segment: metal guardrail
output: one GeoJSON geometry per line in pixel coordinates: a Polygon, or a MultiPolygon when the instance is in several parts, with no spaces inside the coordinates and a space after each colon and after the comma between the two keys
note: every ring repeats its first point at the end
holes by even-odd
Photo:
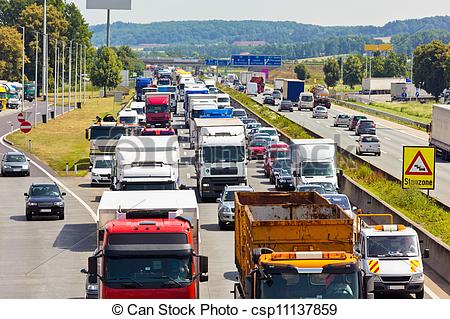
{"type": "Polygon", "coordinates": [[[388,112],[383,111],[367,106],[363,106],[358,104],[340,100],[335,99],[331,99],[334,103],[346,107],[359,111],[371,114],[378,115],[390,119],[410,125],[418,127],[426,130],[428,127],[430,125],[422,122],[415,121],[411,119],[393,114],[388,112]]]}
{"type": "MultiPolygon", "coordinates": [[[[448,272],[448,265],[442,262],[450,259],[450,247],[434,236],[422,227],[408,218],[391,206],[360,186],[343,174],[341,174],[341,178],[361,189],[376,202],[383,207],[384,212],[389,212],[393,214],[396,221],[404,221],[405,224],[409,225],[415,229],[426,244],[426,246],[432,248],[441,258],[432,258],[426,263],[432,270],[449,284],[450,284],[450,276],[448,272]]],[[[383,171],[370,163],[364,161],[359,158],[350,152],[338,146],[337,145],[338,152],[356,162],[367,164],[374,170],[383,174],[384,177],[392,181],[399,181],[397,178],[383,171]]],[[[230,95],[232,106],[237,106],[245,109],[263,124],[269,126],[273,126],[252,110],[238,101],[230,95]]],[[[277,128],[277,130],[281,135],[280,140],[290,144],[291,138],[281,130],[277,128]]],[[[313,137],[318,138],[324,138],[321,136],[303,127],[304,130],[313,137]]],[[[449,210],[450,208],[437,200],[436,201],[439,205],[449,210]]],[[[288,120],[300,126],[301,125],[289,119],[288,120]]],[[[262,104],[256,101],[255,102],[261,105],[262,104]]]]}

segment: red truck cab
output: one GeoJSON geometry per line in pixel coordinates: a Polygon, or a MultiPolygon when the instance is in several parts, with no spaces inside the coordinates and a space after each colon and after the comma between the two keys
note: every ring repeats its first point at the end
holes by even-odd
{"type": "Polygon", "coordinates": [[[259,94],[263,93],[265,89],[265,85],[264,78],[262,77],[252,77],[250,81],[250,82],[257,83],[258,90],[258,94],[259,94]]]}
{"type": "Polygon", "coordinates": [[[207,257],[197,256],[191,223],[186,219],[180,216],[175,218],[135,219],[117,219],[108,222],[99,234],[102,249],[96,255],[88,258],[89,270],[85,271],[90,277],[99,278],[99,298],[108,299],[194,299],[199,297],[199,281],[207,281],[207,257]],[[99,268],[101,273],[96,273],[99,268]]]}
{"type": "Polygon", "coordinates": [[[151,95],[146,97],[146,121],[147,125],[154,126],[165,126],[171,122],[170,103],[170,99],[168,95],[151,95]]]}
{"type": "Polygon", "coordinates": [[[264,157],[264,172],[266,177],[269,177],[270,175],[273,163],[276,159],[283,158],[289,158],[289,145],[283,142],[278,142],[280,143],[273,144],[268,148],[266,150],[264,157]]]}

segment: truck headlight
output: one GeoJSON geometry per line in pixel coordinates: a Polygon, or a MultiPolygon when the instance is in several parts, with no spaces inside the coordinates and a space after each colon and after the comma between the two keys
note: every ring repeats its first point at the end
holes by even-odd
{"type": "Polygon", "coordinates": [[[92,172],[92,176],[99,176],[99,174],[97,173],[92,172]]]}
{"type": "Polygon", "coordinates": [[[202,184],[203,187],[209,187],[209,184],[202,184]]]}
{"type": "Polygon", "coordinates": [[[424,274],[422,273],[415,273],[417,274],[413,274],[411,277],[411,281],[417,282],[418,281],[422,282],[424,279],[424,274]]]}
{"type": "Polygon", "coordinates": [[[96,284],[88,284],[87,286],[87,290],[90,291],[97,291],[98,289],[98,285],[96,284]]]}

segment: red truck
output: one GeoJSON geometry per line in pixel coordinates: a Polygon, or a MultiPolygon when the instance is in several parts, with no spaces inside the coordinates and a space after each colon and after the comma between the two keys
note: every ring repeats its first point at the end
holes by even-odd
{"type": "Polygon", "coordinates": [[[149,93],[145,95],[146,109],[146,122],[148,126],[165,126],[171,123],[170,98],[168,94],[149,93]]]}
{"type": "Polygon", "coordinates": [[[266,150],[264,157],[264,172],[266,177],[269,177],[271,173],[272,166],[274,161],[275,160],[279,158],[289,158],[289,145],[283,142],[278,142],[280,143],[273,144],[268,148],[266,150]]]}
{"type": "Polygon", "coordinates": [[[258,94],[260,94],[264,92],[265,88],[265,82],[263,77],[252,77],[250,81],[250,82],[257,83],[258,89],[258,94]]]}
{"type": "Polygon", "coordinates": [[[199,255],[198,234],[198,209],[195,192],[191,190],[177,190],[175,191],[151,191],[103,192],[97,213],[98,227],[98,243],[94,255],[88,258],[88,270],[83,269],[81,272],[87,275],[86,298],[119,299],[199,299],[199,282],[207,281],[208,258],[199,255]]]}

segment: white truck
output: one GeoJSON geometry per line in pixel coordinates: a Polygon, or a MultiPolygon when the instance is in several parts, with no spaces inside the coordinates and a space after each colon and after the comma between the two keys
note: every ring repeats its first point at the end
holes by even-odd
{"type": "Polygon", "coordinates": [[[275,78],[274,81],[274,90],[277,90],[282,91],[284,84],[284,79],[282,78],[275,78]]]}
{"type": "Polygon", "coordinates": [[[218,108],[218,100],[217,95],[207,94],[188,94],[187,99],[185,102],[186,106],[185,111],[185,124],[188,128],[191,124],[191,118],[195,118],[195,114],[192,114],[194,104],[198,104],[203,103],[211,104],[211,103],[216,105],[216,108],[218,108]]]}
{"type": "Polygon", "coordinates": [[[196,79],[191,76],[193,75],[187,75],[181,77],[178,84],[178,95],[179,101],[184,101],[185,92],[185,88],[196,84],[195,80],[196,79]]]}
{"type": "Polygon", "coordinates": [[[170,136],[122,136],[119,140],[116,146],[111,179],[111,190],[174,190],[184,187],[180,185],[179,172],[179,165],[180,157],[178,140],[176,135],[170,136]]]}
{"type": "Polygon", "coordinates": [[[225,93],[220,93],[222,94],[217,94],[217,96],[218,108],[222,109],[227,107],[231,107],[231,100],[229,95],[225,93]]]}
{"type": "Polygon", "coordinates": [[[131,126],[135,125],[135,126],[139,124],[139,120],[137,111],[129,108],[128,108],[121,110],[118,114],[118,123],[119,123],[126,126],[131,126]]]}
{"type": "Polygon", "coordinates": [[[130,107],[131,110],[135,110],[136,111],[138,116],[138,120],[139,124],[145,124],[146,122],[145,103],[145,101],[141,102],[139,102],[133,101],[135,102],[131,102],[130,107]]]}
{"type": "Polygon", "coordinates": [[[450,125],[449,127],[450,119],[450,105],[446,105],[434,104],[432,112],[432,121],[429,127],[429,145],[435,147],[437,151],[437,153],[441,155],[442,159],[446,161],[450,161],[450,125]]]}
{"type": "Polygon", "coordinates": [[[293,176],[295,177],[296,185],[311,184],[318,182],[331,182],[337,189],[338,187],[336,161],[336,143],[331,139],[293,139],[291,146],[291,153],[293,176]]]}
{"type": "Polygon", "coordinates": [[[201,199],[213,198],[217,198],[223,191],[226,185],[236,185],[247,184],[247,168],[245,130],[243,123],[238,119],[234,118],[210,119],[195,119],[195,164],[197,176],[197,185],[201,199]]]}
{"type": "Polygon", "coordinates": [[[360,268],[364,271],[366,275],[373,277],[374,281],[374,293],[386,293],[415,294],[417,299],[424,299],[424,282],[423,263],[422,258],[429,258],[429,250],[425,249],[422,255],[419,239],[417,232],[412,228],[401,225],[393,224],[393,219],[391,214],[359,214],[357,217],[357,231],[358,239],[356,252],[359,256],[360,264],[360,268]],[[367,217],[378,220],[382,217],[390,217],[390,224],[368,225],[366,217],[367,217]]]}

